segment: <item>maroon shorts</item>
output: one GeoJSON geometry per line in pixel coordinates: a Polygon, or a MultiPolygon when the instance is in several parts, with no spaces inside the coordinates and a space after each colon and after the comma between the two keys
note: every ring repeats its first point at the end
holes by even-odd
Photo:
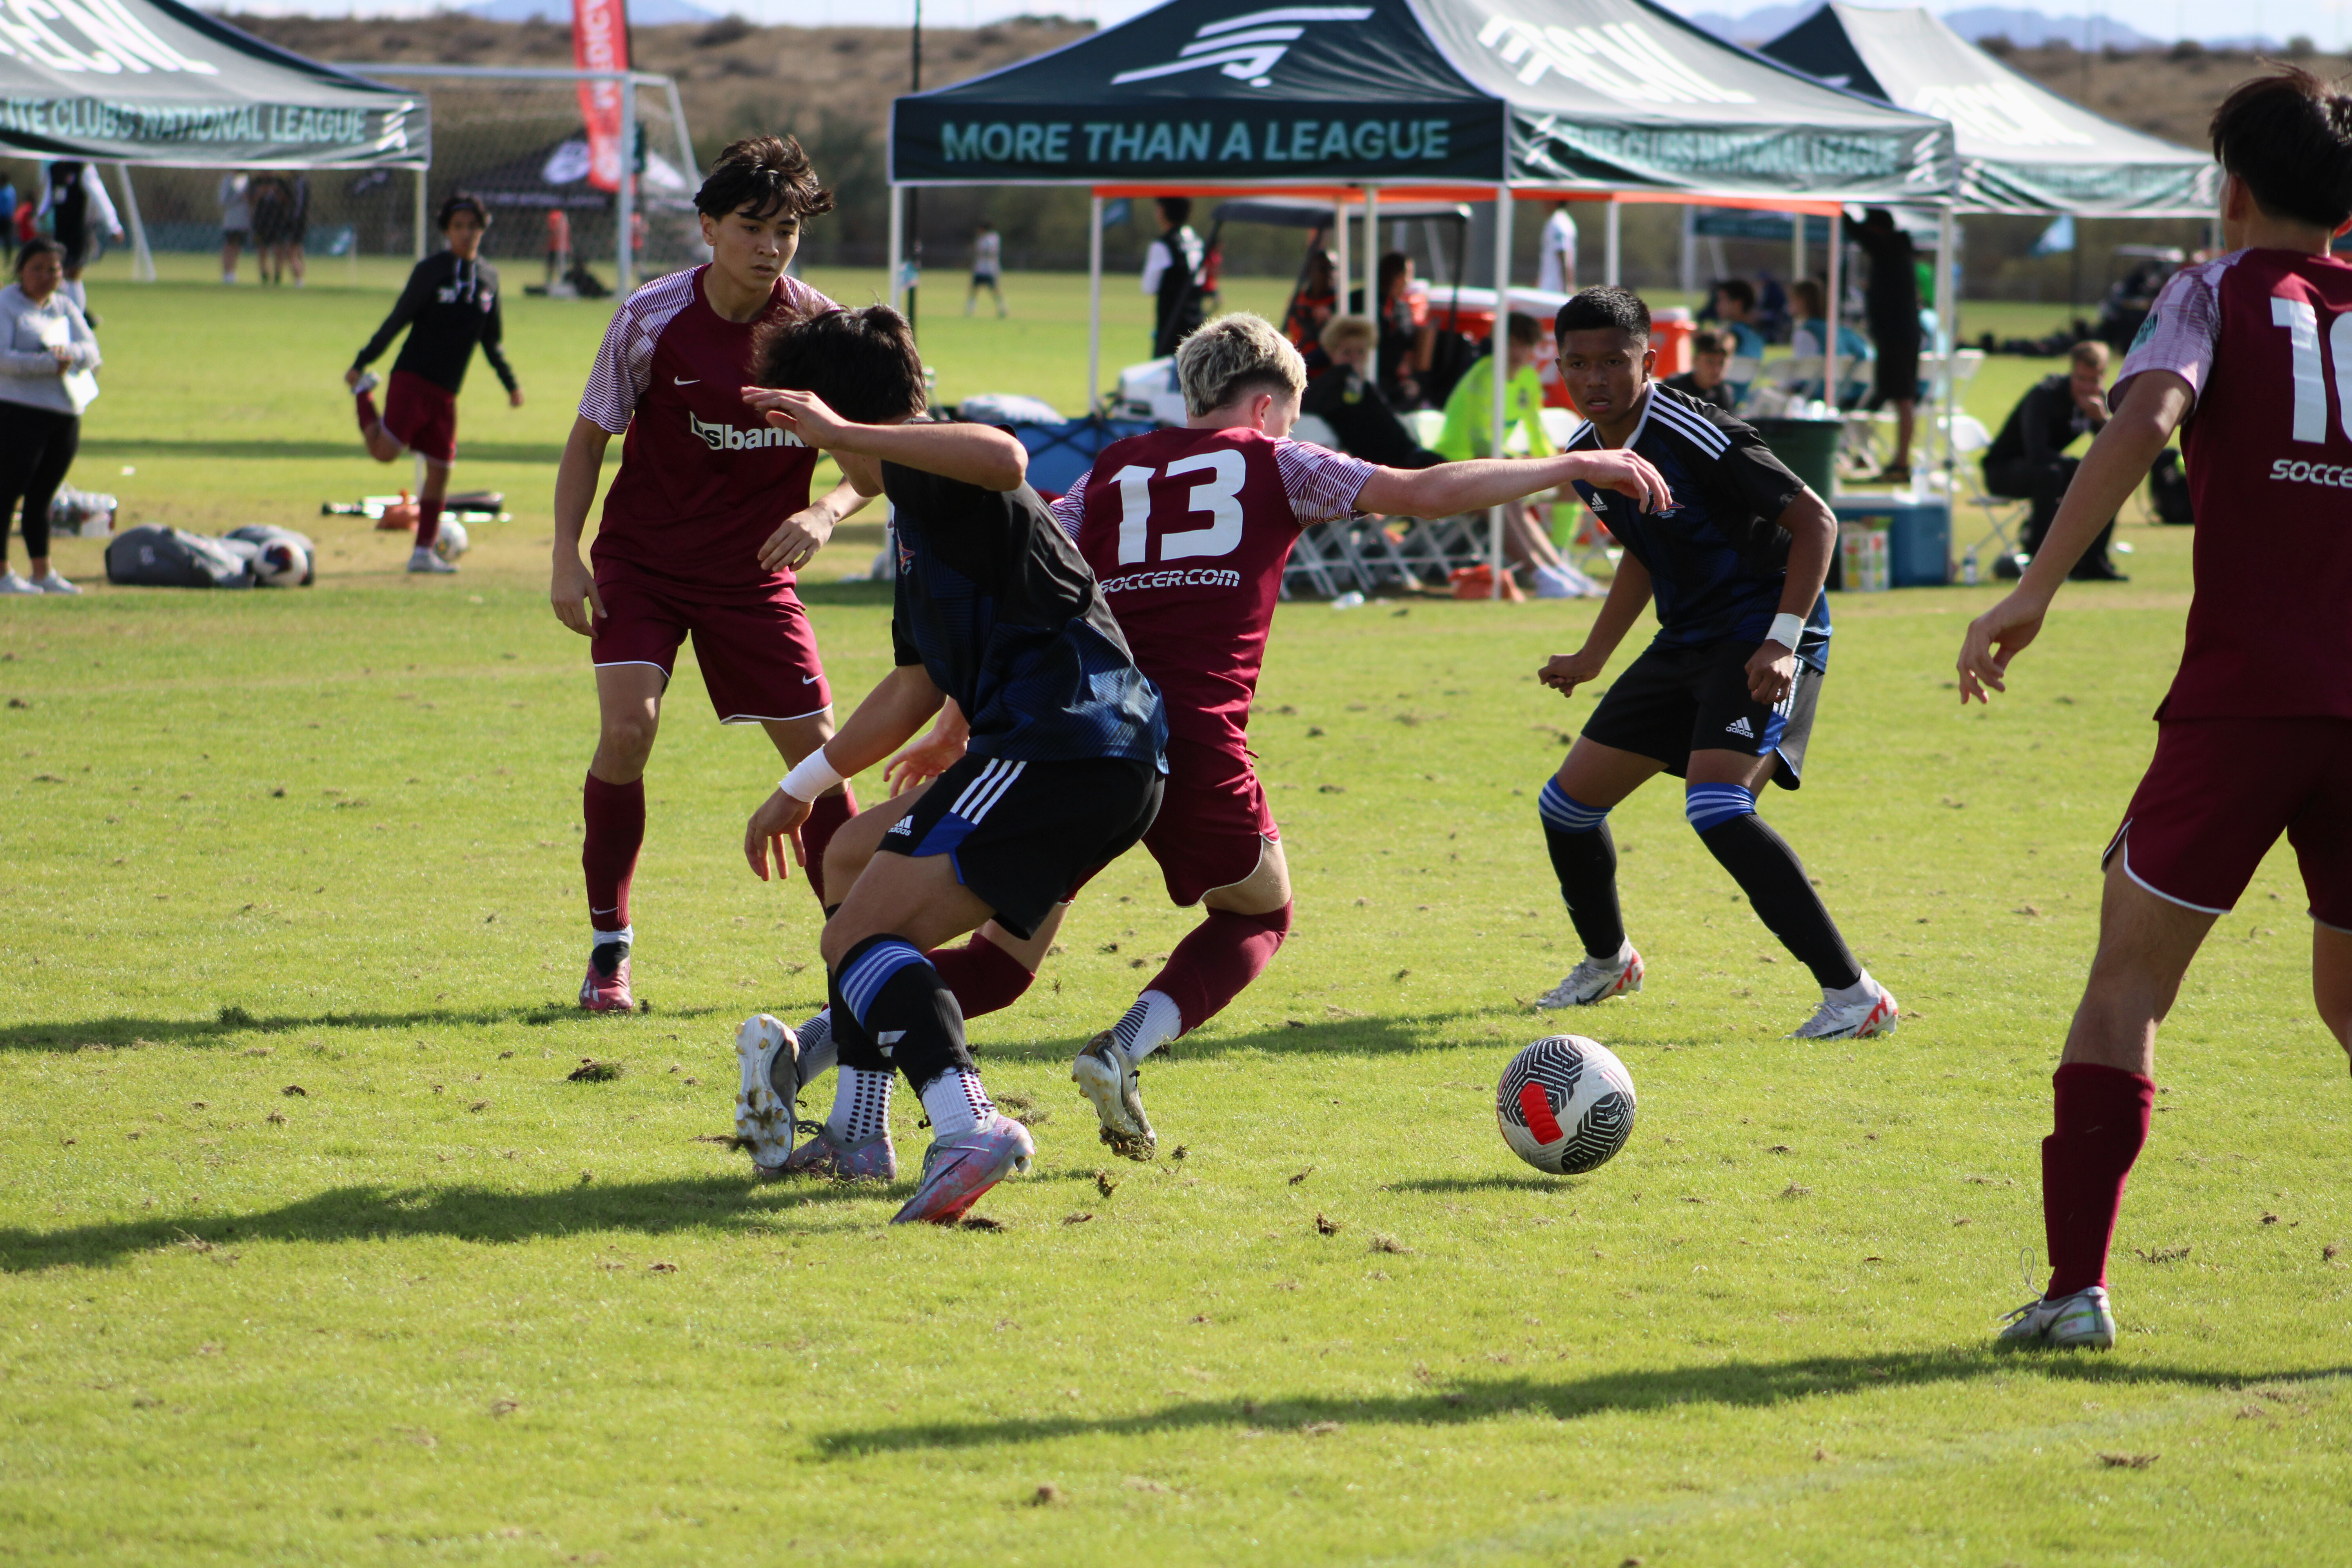
{"type": "Polygon", "coordinates": [[[394,370],[389,378],[383,415],[383,428],[408,449],[445,464],[454,462],[457,444],[457,405],[455,396],[433,382],[413,373],[394,370]]]}
{"type": "Polygon", "coordinates": [[[1228,747],[1171,736],[1165,746],[1169,773],[1160,811],[1142,842],[1160,865],[1171,901],[1182,908],[1196,904],[1206,892],[1244,880],[1257,869],[1265,840],[1278,840],[1279,833],[1249,754],[1237,744],[1228,747]]]}
{"type": "Polygon", "coordinates": [[[690,635],[713,709],[722,723],[810,718],[832,705],[815,640],[804,609],[788,588],[767,599],[744,603],[713,603],[687,598],[641,575],[606,566],[598,575],[596,587],[606,612],[590,646],[593,666],[652,665],[670,677],[679,645],[690,635]]]}
{"type": "Polygon", "coordinates": [[[2156,754],[2102,860],[2122,854],[2126,873],[2139,886],[2174,903],[2215,915],[2231,910],[2283,831],[2296,852],[2314,919],[2338,931],[2352,931],[2352,719],[2316,717],[2164,721],[2156,754]]]}

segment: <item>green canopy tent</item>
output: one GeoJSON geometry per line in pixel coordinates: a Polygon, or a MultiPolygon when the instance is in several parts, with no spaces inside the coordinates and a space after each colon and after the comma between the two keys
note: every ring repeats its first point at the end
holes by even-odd
{"type": "MultiPolygon", "coordinates": [[[[1373,226],[1383,189],[1422,199],[1497,201],[1496,298],[1508,293],[1512,196],[1607,199],[1612,257],[1618,200],[1704,201],[1835,212],[1843,202],[1942,204],[1954,193],[1953,138],[1949,125],[1822,82],[1724,42],[1649,0],[1382,0],[1265,6],[1261,0],[1173,0],[1118,26],[996,72],[894,102],[891,136],[893,299],[904,282],[901,190],[912,184],[1040,184],[1095,186],[1089,390],[1100,382],[1101,202],[1106,193],[1313,190],[1361,206],[1373,226]]],[[[1498,376],[1495,430],[1504,432],[1498,376]]]]}
{"type": "Polygon", "coordinates": [[[236,168],[409,168],[416,173],[420,209],[430,148],[428,110],[421,96],[373,83],[277,47],[174,0],[58,0],[52,5],[0,7],[0,152],[25,157],[116,163],[121,171],[141,276],[152,278],[127,165],[236,168]]]}
{"type": "Polygon", "coordinates": [[[2218,197],[2219,169],[2209,154],[2173,145],[2094,113],[2046,89],[1966,40],[1927,8],[1882,10],[1832,0],[1762,48],[1765,54],[1817,78],[1951,123],[1957,137],[1958,211],[2008,214],[2068,214],[2088,217],[2212,217],[2218,197]]]}

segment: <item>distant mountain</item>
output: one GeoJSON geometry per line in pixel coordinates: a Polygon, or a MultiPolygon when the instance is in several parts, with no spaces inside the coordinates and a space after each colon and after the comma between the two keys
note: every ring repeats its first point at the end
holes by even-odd
{"type": "MultiPolygon", "coordinates": [[[[2081,16],[2051,16],[2033,10],[1983,5],[1943,15],[1944,22],[1971,42],[2000,35],[2024,48],[2061,41],[2081,47],[2086,43],[2086,20],[2081,16]]],[[[1770,41],[1819,9],[1819,0],[1801,0],[1795,4],[1765,5],[1736,17],[1714,11],[1691,15],[1688,20],[1725,38],[1749,45],[1770,41]]],[[[2126,24],[2105,16],[2088,21],[2089,47],[2142,48],[2158,42],[2126,24]]],[[[525,3],[521,0],[502,0],[508,4],[525,3]]]]}
{"type": "MultiPolygon", "coordinates": [[[[566,0],[479,0],[462,8],[466,14],[498,22],[520,23],[541,18],[554,23],[570,24],[572,10],[566,0]]],[[[629,0],[626,9],[629,23],[642,26],[714,21],[719,14],[684,0],[629,0]]]]}

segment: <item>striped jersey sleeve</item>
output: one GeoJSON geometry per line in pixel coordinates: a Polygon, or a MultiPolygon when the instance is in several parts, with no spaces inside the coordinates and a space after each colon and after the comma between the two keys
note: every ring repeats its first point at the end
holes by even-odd
{"type": "Polygon", "coordinates": [[[1275,454],[1285,493],[1301,527],[1355,515],[1357,500],[1365,485],[1377,471],[1377,465],[1314,444],[1285,439],[1276,445],[1275,454]]]}
{"type": "Polygon", "coordinates": [[[2121,400],[2126,384],[2143,372],[2161,369],[2179,376],[2200,398],[2210,374],[2221,327],[2219,289],[2223,274],[2237,257],[2233,255],[2182,270],[2166,283],[2131,344],[2109,393],[2111,406],[2121,400]]]}
{"type": "Polygon", "coordinates": [[[1050,505],[1051,515],[1065,535],[1075,542],[1078,536],[1082,523],[1087,489],[1091,475],[1090,471],[1080,475],[1068,491],[1050,505]]]}
{"type": "Polygon", "coordinates": [[[578,414],[612,435],[624,434],[650,382],[655,348],[662,331],[694,298],[698,269],[689,269],[662,277],[633,292],[613,316],[593,362],[578,414]]]}

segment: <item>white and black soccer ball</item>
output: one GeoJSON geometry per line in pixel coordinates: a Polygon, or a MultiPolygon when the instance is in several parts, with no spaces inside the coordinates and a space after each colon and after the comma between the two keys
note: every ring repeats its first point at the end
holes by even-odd
{"type": "Polygon", "coordinates": [[[1525,1162],[1546,1173],[1570,1174],[1592,1171],[1614,1156],[1625,1144],[1635,1121],[1636,1097],[1631,1075],[1620,1058],[1595,1040],[1574,1035],[1558,1035],[1536,1041],[1516,1056],[1503,1072],[1496,1092],[1496,1118],[1505,1141],[1525,1162]]]}
{"type": "Polygon", "coordinates": [[[272,586],[299,586],[310,572],[310,559],[300,544],[288,539],[274,539],[260,544],[254,559],[253,569],[257,584],[272,586]]]}
{"type": "Polygon", "coordinates": [[[469,535],[463,524],[452,519],[445,519],[440,522],[433,546],[434,552],[446,561],[454,561],[470,548],[469,535]]]}

